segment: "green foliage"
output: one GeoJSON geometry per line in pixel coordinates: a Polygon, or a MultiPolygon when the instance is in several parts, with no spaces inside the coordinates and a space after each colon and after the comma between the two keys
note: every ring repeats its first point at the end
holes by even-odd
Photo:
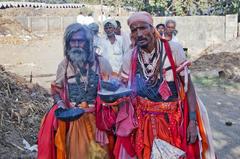
{"type": "MultiPolygon", "coordinates": [[[[240,16],[240,0],[30,0],[25,0],[25,2],[31,2],[54,3],[80,3],[97,4],[101,4],[101,1],[104,3],[102,4],[109,6],[113,6],[115,9],[119,7],[124,7],[131,11],[142,10],[144,10],[156,15],[166,16],[171,15],[183,16],[190,15],[218,15],[235,14],[239,14],[240,16]]],[[[11,0],[14,1],[23,1],[21,0],[11,0]]],[[[1,2],[7,0],[0,0],[1,2]]]]}
{"type": "Polygon", "coordinates": [[[126,6],[136,8],[138,10],[143,10],[144,8],[144,2],[140,0],[123,0],[123,5],[126,6]]]}
{"type": "Polygon", "coordinates": [[[219,1],[214,5],[213,10],[213,14],[219,14],[223,15],[228,14],[240,14],[240,1],[238,0],[233,0],[229,1],[225,0],[220,0],[222,1],[219,1]]]}
{"type": "Polygon", "coordinates": [[[194,83],[199,84],[206,87],[214,87],[223,88],[225,90],[239,90],[240,88],[240,84],[236,82],[232,82],[232,81],[225,79],[219,79],[219,77],[214,77],[202,76],[192,75],[192,79],[194,83]]]}
{"type": "Polygon", "coordinates": [[[240,15],[240,0],[159,0],[149,1],[152,3],[146,3],[145,1],[141,0],[123,0],[124,4],[125,5],[137,8],[139,10],[144,10],[156,15],[175,15],[179,16],[194,15],[215,15],[238,14],[240,15]]]}

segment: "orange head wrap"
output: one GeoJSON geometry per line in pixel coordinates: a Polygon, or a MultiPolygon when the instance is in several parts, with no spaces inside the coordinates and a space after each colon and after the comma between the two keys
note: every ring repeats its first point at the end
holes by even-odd
{"type": "MultiPolygon", "coordinates": [[[[153,25],[153,20],[152,16],[147,12],[143,11],[142,12],[138,12],[134,13],[129,17],[127,22],[130,27],[134,22],[144,22],[150,24],[152,27],[153,25]]],[[[156,29],[154,27],[154,34],[155,38],[159,39],[160,37],[160,35],[156,29]]],[[[134,47],[136,43],[135,44],[135,40],[131,37],[131,42],[132,42],[131,46],[134,47]]]]}

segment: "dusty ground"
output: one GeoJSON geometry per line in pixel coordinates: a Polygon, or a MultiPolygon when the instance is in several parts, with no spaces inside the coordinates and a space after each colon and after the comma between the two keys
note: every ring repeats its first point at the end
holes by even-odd
{"type": "MultiPolygon", "coordinates": [[[[231,80],[218,80],[218,70],[213,70],[214,66],[219,64],[217,61],[215,64],[209,64],[216,56],[211,55],[209,56],[203,56],[195,62],[192,72],[195,76],[194,80],[198,94],[206,105],[208,112],[213,133],[215,149],[219,159],[235,159],[240,158],[240,140],[239,136],[240,132],[240,90],[239,83],[234,82],[231,80]],[[225,122],[231,122],[233,126],[227,126],[225,122]]],[[[11,38],[6,40],[6,35],[0,36],[0,64],[5,66],[6,69],[24,77],[28,81],[31,73],[33,76],[33,83],[37,82],[42,86],[49,90],[50,83],[55,77],[57,66],[63,57],[62,37],[62,33],[57,33],[49,35],[34,35],[24,30],[24,35],[32,37],[24,41],[20,36],[20,43],[15,39],[19,39],[19,36],[11,36],[11,38]]],[[[229,56],[229,60],[222,61],[221,60],[228,56],[228,54],[222,56],[223,52],[218,59],[221,61],[219,66],[224,62],[229,65],[234,64],[234,68],[239,69],[239,61],[229,56]]],[[[211,51],[221,50],[217,53],[222,52],[228,47],[221,45],[214,49],[210,47],[211,51]]],[[[15,135],[20,133],[12,131],[13,132],[4,135],[13,140],[15,135]]],[[[29,136],[32,145],[36,139],[36,130],[34,131],[35,135],[29,136]]],[[[9,154],[16,149],[16,146],[11,145],[12,149],[6,149],[5,152],[9,151],[9,154]]],[[[236,48],[240,48],[238,41],[231,45],[236,48]]],[[[19,141],[19,146],[23,146],[20,139],[23,135],[17,138],[19,141]]],[[[224,52],[229,52],[236,49],[227,50],[224,52]]],[[[9,27],[4,26],[6,31],[9,27]]],[[[0,153],[0,158],[5,158],[6,156],[2,157],[0,153]]],[[[239,59],[239,54],[235,56],[239,59]]],[[[19,32],[23,29],[20,27],[19,32]]],[[[14,24],[14,26],[18,26],[18,24],[14,24]]],[[[11,34],[17,35],[15,32],[11,34]]],[[[205,51],[204,55],[206,55],[205,51]]]]}
{"type": "MultiPolygon", "coordinates": [[[[235,94],[230,93],[225,87],[219,87],[219,83],[215,83],[213,79],[198,78],[194,81],[196,81],[197,88],[196,89],[206,106],[207,107],[213,132],[214,140],[216,151],[219,156],[219,159],[235,159],[240,157],[240,141],[239,137],[240,131],[239,127],[240,119],[239,113],[240,111],[240,95],[239,91],[234,91],[235,94]],[[231,126],[226,126],[224,122],[231,121],[234,124],[231,126]]],[[[0,64],[4,65],[7,69],[17,73],[18,74],[26,77],[28,81],[31,71],[33,75],[33,81],[38,83],[43,86],[47,89],[49,89],[50,83],[54,78],[55,73],[57,68],[57,65],[61,60],[63,56],[62,49],[62,34],[51,34],[53,35],[46,36],[41,40],[35,40],[28,43],[12,46],[14,45],[8,45],[6,44],[0,45],[0,64]]],[[[232,89],[236,86],[232,85],[229,89],[232,89]]]]}

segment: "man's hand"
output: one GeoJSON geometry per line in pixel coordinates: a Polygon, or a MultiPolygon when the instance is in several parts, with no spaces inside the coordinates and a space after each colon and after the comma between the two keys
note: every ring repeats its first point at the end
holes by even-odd
{"type": "Polygon", "coordinates": [[[197,138],[198,133],[197,132],[197,124],[195,120],[190,120],[189,123],[187,130],[187,142],[190,144],[196,143],[195,142],[197,138]]]}

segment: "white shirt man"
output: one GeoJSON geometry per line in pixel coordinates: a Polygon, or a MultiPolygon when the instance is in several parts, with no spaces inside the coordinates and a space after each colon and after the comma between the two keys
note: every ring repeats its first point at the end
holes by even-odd
{"type": "Polygon", "coordinates": [[[118,73],[119,73],[121,66],[123,62],[123,55],[127,52],[129,47],[125,46],[124,45],[123,39],[121,36],[115,35],[115,33],[114,32],[117,25],[114,19],[109,19],[104,22],[104,30],[106,34],[102,39],[101,45],[102,43],[102,56],[109,60],[111,65],[113,69],[113,72],[118,73]]]}
{"type": "Polygon", "coordinates": [[[82,13],[81,11],[80,13],[77,17],[77,23],[84,24],[85,24],[85,17],[82,13]]]}
{"type": "Polygon", "coordinates": [[[91,14],[87,16],[86,15],[84,22],[85,25],[90,25],[88,24],[94,23],[94,19],[91,14]]]}

